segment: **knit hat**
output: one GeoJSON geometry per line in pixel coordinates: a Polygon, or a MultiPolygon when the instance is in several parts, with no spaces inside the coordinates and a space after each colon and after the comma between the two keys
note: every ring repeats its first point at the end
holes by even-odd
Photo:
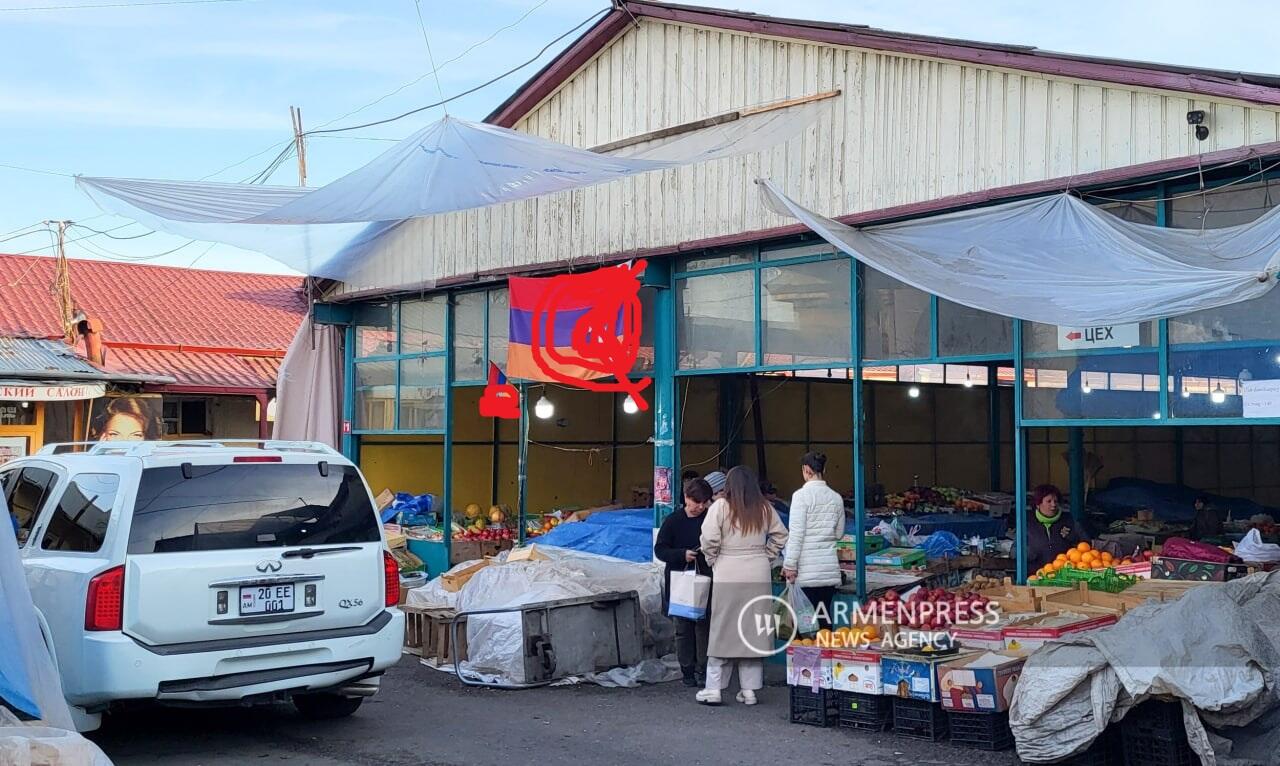
{"type": "Polygon", "coordinates": [[[705,476],[704,479],[710,486],[713,492],[716,493],[723,491],[727,481],[727,477],[723,472],[717,471],[713,471],[705,476]]]}

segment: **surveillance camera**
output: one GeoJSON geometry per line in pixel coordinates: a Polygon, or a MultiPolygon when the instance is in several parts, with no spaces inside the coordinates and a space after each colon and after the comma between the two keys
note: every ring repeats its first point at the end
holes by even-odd
{"type": "Polygon", "coordinates": [[[1206,115],[1205,110],[1193,110],[1186,113],[1187,124],[1191,125],[1200,125],[1204,123],[1206,115]]]}
{"type": "Polygon", "coordinates": [[[1204,125],[1195,125],[1195,136],[1199,141],[1203,141],[1207,139],[1210,132],[1208,127],[1204,125]]]}

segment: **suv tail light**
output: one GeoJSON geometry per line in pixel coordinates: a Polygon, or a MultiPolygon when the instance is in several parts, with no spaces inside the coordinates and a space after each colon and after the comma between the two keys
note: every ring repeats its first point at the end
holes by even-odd
{"type": "Polygon", "coordinates": [[[88,586],[86,603],[85,626],[86,631],[109,631],[122,630],[122,620],[124,580],[124,566],[118,566],[101,573],[91,579],[88,586]]]}
{"type": "Polygon", "coordinates": [[[394,607],[399,604],[400,596],[399,564],[389,551],[384,550],[383,555],[385,584],[384,589],[385,596],[384,607],[394,607]]]}

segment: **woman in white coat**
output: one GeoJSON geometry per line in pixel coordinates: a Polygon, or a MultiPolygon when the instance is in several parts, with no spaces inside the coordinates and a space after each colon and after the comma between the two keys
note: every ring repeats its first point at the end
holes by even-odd
{"type": "Polygon", "coordinates": [[[802,457],[802,475],[806,483],[793,494],[790,509],[789,537],[784,558],[783,576],[794,585],[801,587],[805,595],[818,609],[818,629],[831,628],[831,612],[836,589],[842,582],[836,551],[836,542],[843,536],[845,520],[843,498],[826,484],[823,475],[827,459],[823,453],[809,452],[802,457]]]}

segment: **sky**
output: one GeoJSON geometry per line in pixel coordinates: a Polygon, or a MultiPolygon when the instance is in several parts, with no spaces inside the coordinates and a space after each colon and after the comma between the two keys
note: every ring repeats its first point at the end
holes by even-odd
{"type": "MultiPolygon", "coordinates": [[[[125,219],[104,214],[74,186],[72,174],[240,182],[260,174],[292,136],[289,106],[301,107],[304,128],[347,126],[390,117],[469,89],[529,59],[549,42],[608,6],[607,0],[420,0],[291,0],[208,0],[154,4],[157,0],[0,0],[0,218],[0,252],[48,254],[53,250],[42,220],[73,220],[68,256],[287,274],[289,270],[260,254],[153,233],[125,219]]],[[[1079,0],[1073,3],[994,0],[698,0],[703,4],[784,16],[864,24],[889,30],[1025,45],[1066,52],[1256,72],[1280,73],[1268,31],[1280,27],[1280,4],[1243,0],[1079,0]]],[[[443,115],[440,107],[388,124],[308,141],[308,186],[322,185],[355,169],[391,145],[384,139],[401,139],[443,115]]],[[[571,35],[527,68],[449,105],[451,115],[480,120],[575,37],[571,35]]],[[[273,184],[297,184],[296,163],[290,158],[269,178],[273,184]]]]}

